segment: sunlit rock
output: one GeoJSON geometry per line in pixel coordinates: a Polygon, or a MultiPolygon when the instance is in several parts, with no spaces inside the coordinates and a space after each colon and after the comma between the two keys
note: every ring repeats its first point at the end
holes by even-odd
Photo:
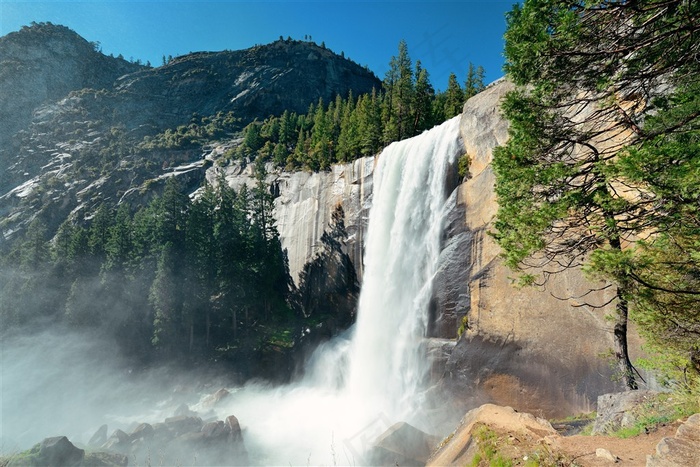
{"type": "Polygon", "coordinates": [[[630,427],[634,425],[636,421],[635,409],[638,409],[641,405],[655,401],[659,395],[659,391],[639,390],[604,394],[597,398],[597,410],[595,423],[592,430],[592,434],[606,434],[624,428],[630,427]]]}

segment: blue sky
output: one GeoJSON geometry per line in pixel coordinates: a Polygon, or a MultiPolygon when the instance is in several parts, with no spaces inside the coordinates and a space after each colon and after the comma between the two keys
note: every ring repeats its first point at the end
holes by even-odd
{"type": "Polygon", "coordinates": [[[505,12],[509,11],[515,0],[429,2],[421,1],[311,1],[266,2],[260,1],[144,1],[122,0],[82,2],[76,1],[22,1],[0,0],[0,35],[4,35],[32,22],[51,22],[68,26],[90,41],[99,41],[105,54],[122,55],[126,58],[161,65],[163,55],[176,56],[196,51],[236,50],[274,41],[280,36],[301,39],[308,35],[317,43],[325,42],[327,47],[367,66],[383,79],[390,59],[396,53],[399,41],[405,38],[412,61],[420,60],[429,73],[435,88],[445,90],[449,72],[454,72],[460,81],[464,82],[469,61],[485,68],[487,81],[493,81],[502,75],[502,38],[505,28],[505,12]]]}

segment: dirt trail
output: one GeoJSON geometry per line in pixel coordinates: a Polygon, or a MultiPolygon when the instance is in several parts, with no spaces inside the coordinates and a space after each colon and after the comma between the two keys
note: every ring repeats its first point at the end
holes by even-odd
{"type": "Polygon", "coordinates": [[[602,448],[607,450],[619,459],[614,465],[627,467],[646,466],[646,456],[655,453],[656,446],[663,437],[672,437],[675,433],[681,422],[675,422],[660,427],[656,430],[647,434],[642,434],[635,437],[624,439],[608,436],[589,436],[577,435],[556,437],[553,444],[559,452],[564,454],[574,462],[582,467],[607,466],[613,465],[610,460],[596,456],[596,450],[602,448]]]}

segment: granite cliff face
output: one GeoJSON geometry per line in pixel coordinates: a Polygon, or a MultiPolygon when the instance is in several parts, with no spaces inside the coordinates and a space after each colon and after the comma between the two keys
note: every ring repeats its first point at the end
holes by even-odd
{"type": "MultiPolygon", "coordinates": [[[[611,367],[603,356],[612,348],[611,325],[603,318],[611,308],[596,308],[571,297],[580,297],[589,290],[601,286],[587,280],[579,269],[572,269],[550,277],[545,289],[530,288],[518,289],[512,283],[513,272],[507,269],[499,256],[499,248],[488,234],[497,208],[494,190],[494,175],[491,165],[493,147],[507,140],[507,124],[499,114],[499,101],[513,86],[503,79],[465,103],[461,124],[461,131],[467,153],[471,156],[470,178],[458,188],[457,204],[464,206],[466,231],[470,239],[467,244],[471,260],[463,265],[462,279],[468,284],[469,306],[466,330],[458,341],[446,365],[445,381],[452,388],[476,399],[552,416],[592,410],[597,396],[615,389],[611,367]]],[[[586,296],[586,303],[593,305],[602,305],[612,298],[601,292],[586,296]]]]}
{"type": "MultiPolygon", "coordinates": [[[[250,165],[215,163],[237,142],[234,134],[208,147],[133,149],[146,136],[192,121],[192,114],[206,115],[231,111],[243,123],[288,109],[302,111],[319,98],[326,100],[352,89],[356,95],[380,84],[371,73],[321,47],[300,41],[281,41],[243,51],[190,54],[153,70],[101,55],[89,44],[64,28],[45,25],[0,38],[0,88],[7,91],[0,100],[0,117],[17,114],[12,125],[3,125],[0,134],[0,213],[3,238],[10,238],[41,211],[54,229],[69,215],[88,215],[99,202],[147,201],[167,177],[178,176],[190,192],[198,189],[205,178],[214,183],[222,171],[230,185],[254,184],[250,165]],[[52,40],[34,43],[37,31],[49,35],[52,40]],[[54,69],[64,60],[68,69],[54,69]],[[47,72],[36,73],[35,66],[47,72]]],[[[613,346],[609,326],[603,318],[607,311],[560,298],[578,296],[593,287],[577,269],[552,277],[544,290],[514,288],[496,245],[488,234],[497,207],[493,188],[492,149],[507,140],[507,124],[499,114],[499,100],[512,86],[501,80],[467,102],[461,120],[461,137],[472,162],[468,179],[461,184],[453,167],[446,187],[451,205],[431,306],[430,347],[441,360],[434,374],[446,389],[471,405],[487,401],[552,416],[590,409],[597,396],[615,389],[608,363],[598,356],[613,346]]],[[[341,248],[351,261],[358,279],[362,278],[363,243],[371,201],[375,158],[369,157],[319,173],[271,171],[267,180],[276,196],[275,213],[283,247],[287,250],[291,276],[296,282],[305,264],[323,248],[321,240],[338,206],[342,207],[347,238],[341,248]]],[[[597,293],[586,297],[591,304],[605,303],[609,297],[597,293]]]]}

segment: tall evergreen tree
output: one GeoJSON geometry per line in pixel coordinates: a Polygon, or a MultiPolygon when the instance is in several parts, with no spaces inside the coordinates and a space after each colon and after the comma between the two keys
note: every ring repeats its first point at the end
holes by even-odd
{"type": "Polygon", "coordinates": [[[461,113],[465,100],[463,91],[460,86],[455,74],[451,73],[448,79],[448,86],[445,93],[444,112],[445,118],[449,119],[461,113]]]}
{"type": "Polygon", "coordinates": [[[434,90],[430,82],[428,71],[422,67],[421,62],[417,60],[415,68],[416,81],[413,108],[413,126],[411,135],[415,135],[431,127],[433,124],[431,103],[434,98],[434,90]]]}
{"type": "Polygon", "coordinates": [[[485,88],[484,81],[484,76],[485,72],[482,66],[475,67],[473,63],[470,62],[469,64],[467,76],[465,83],[464,94],[466,100],[472,97],[480,92],[485,88]]]}

